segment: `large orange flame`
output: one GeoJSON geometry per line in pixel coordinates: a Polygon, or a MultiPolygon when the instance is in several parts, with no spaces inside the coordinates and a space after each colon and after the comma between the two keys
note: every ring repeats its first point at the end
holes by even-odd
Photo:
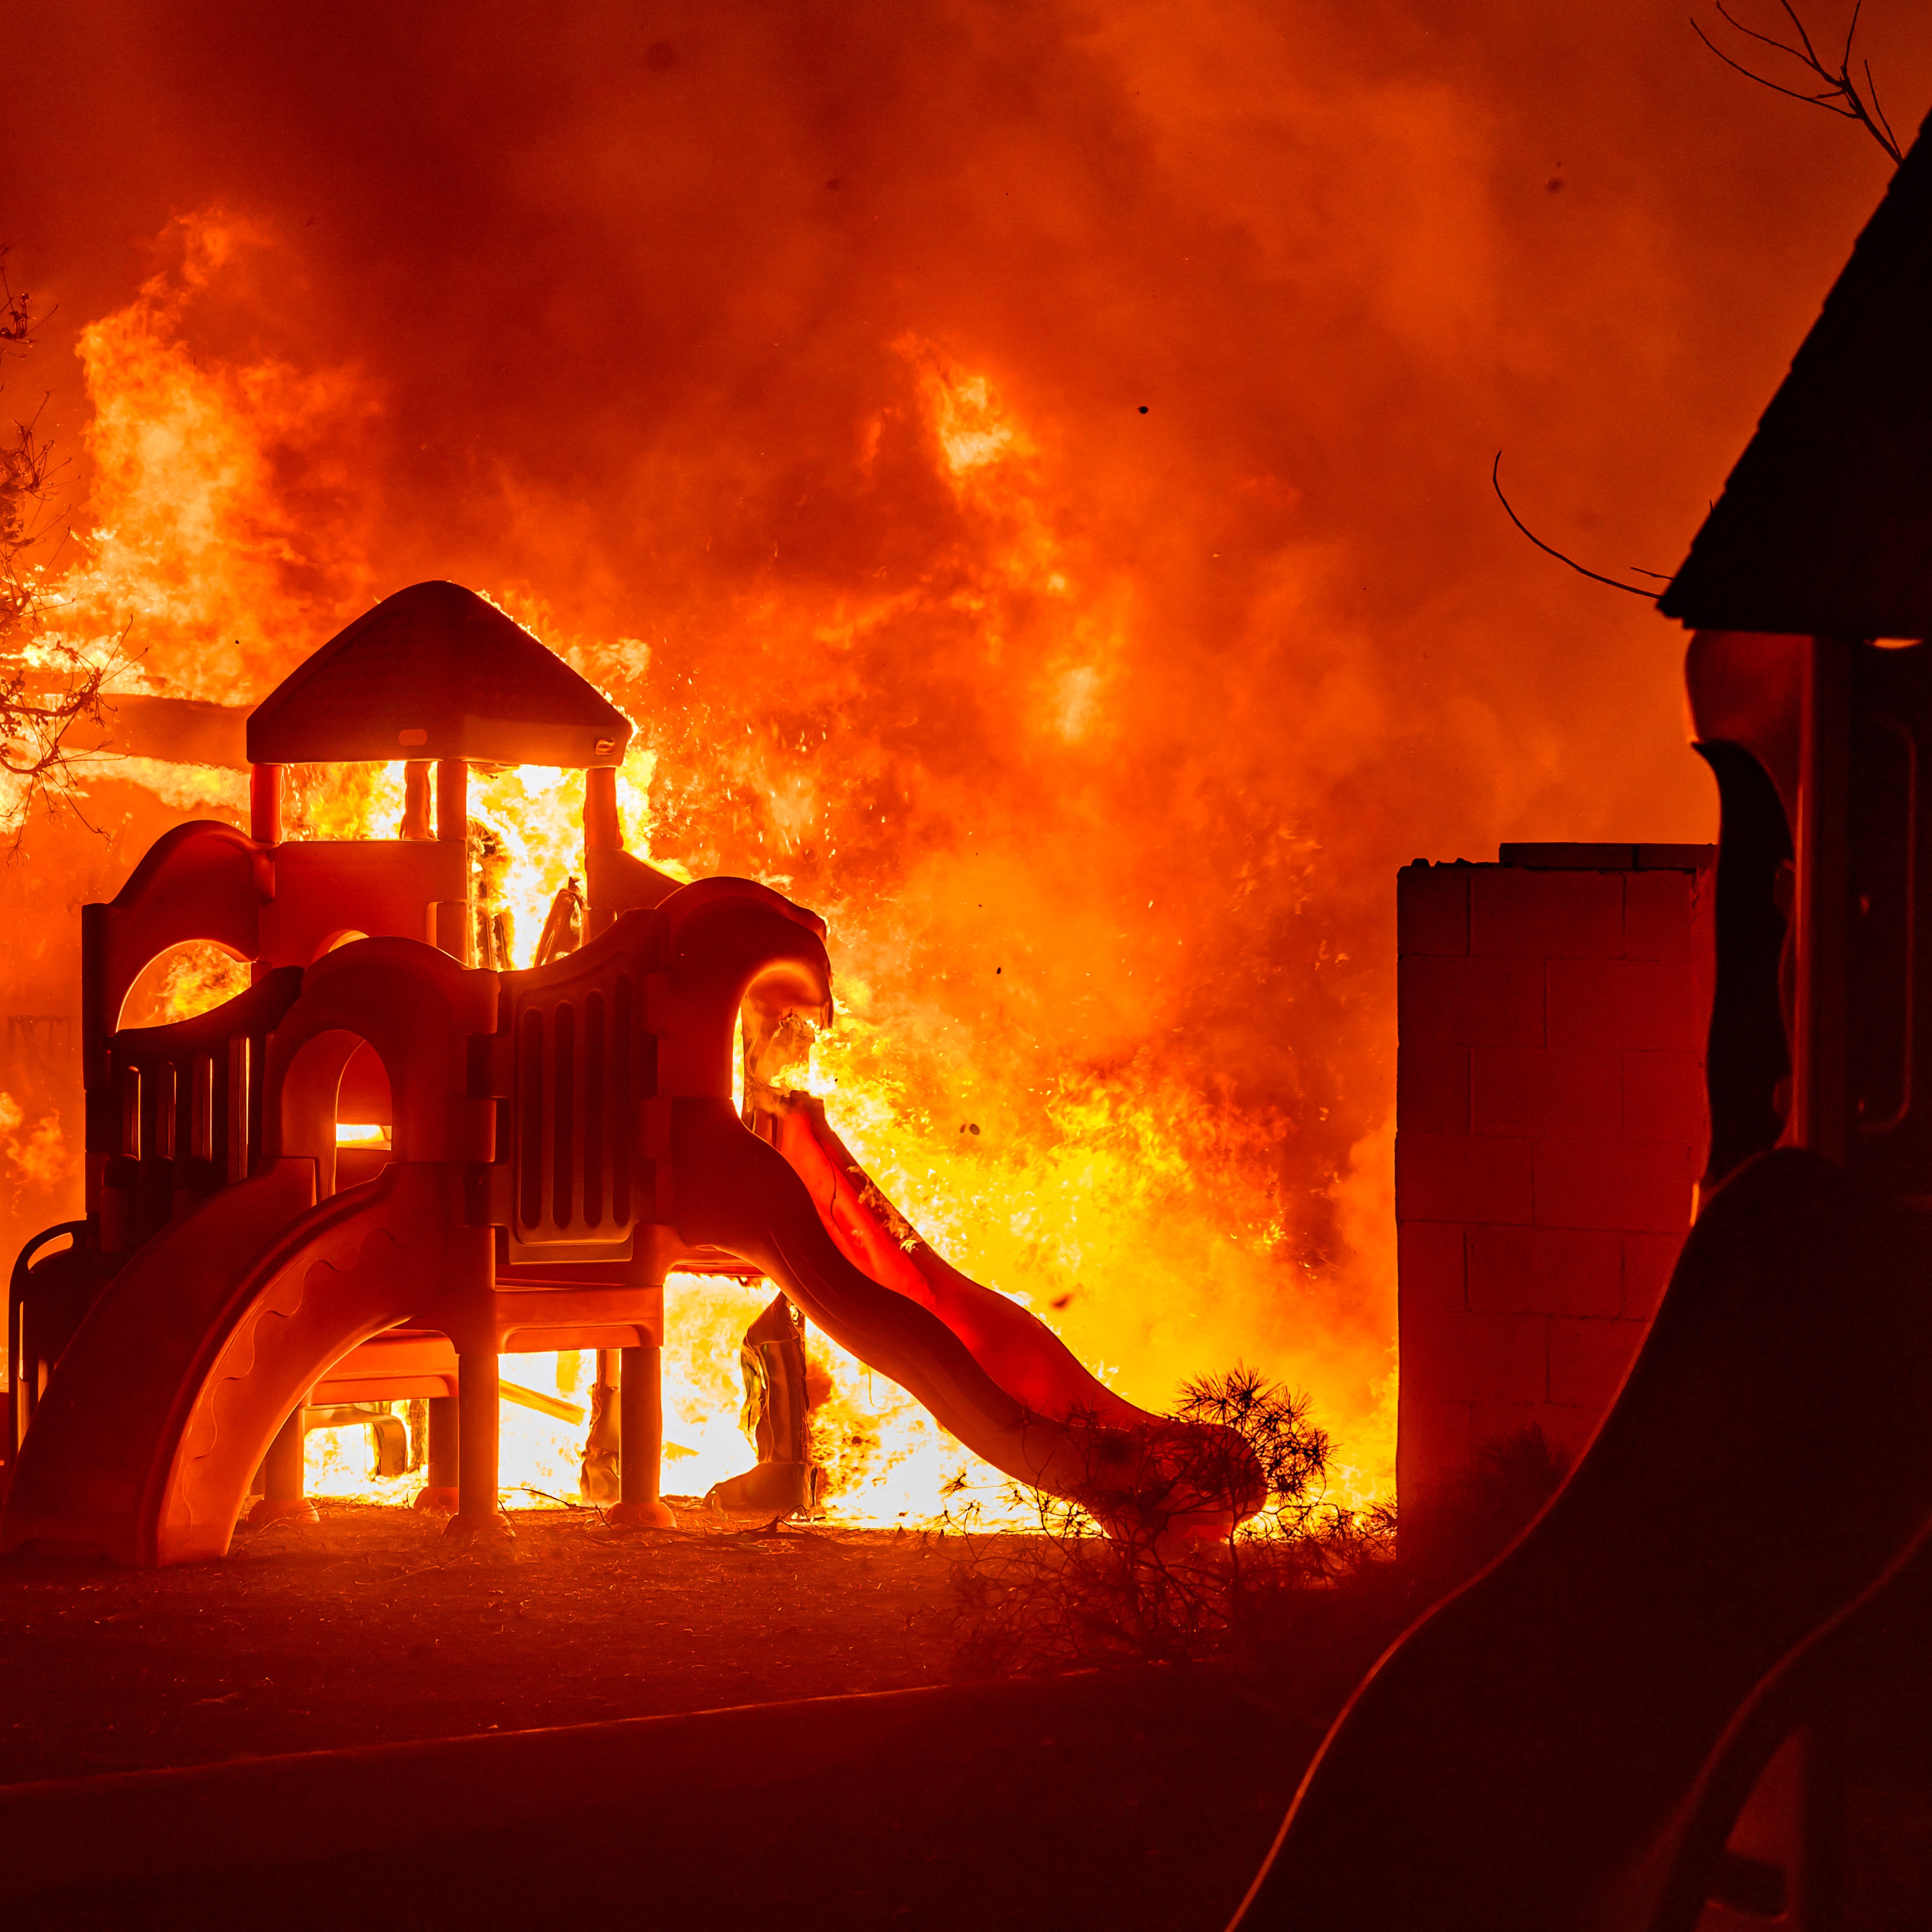
{"type": "MultiPolygon", "coordinates": [[[[892,345],[898,375],[854,432],[853,474],[914,494],[908,517],[944,533],[922,567],[878,585],[784,583],[753,568],[712,613],[728,640],[696,658],[636,637],[571,634],[526,583],[482,586],[622,701],[644,728],[620,788],[633,843],[676,871],[747,872],[826,911],[837,944],[840,1022],[815,1045],[808,1082],[860,1160],[941,1249],[976,1276],[1024,1299],[1126,1396],[1165,1407],[1180,1380],[1246,1360],[1314,1391],[1342,1441],[1340,1489],[1358,1500],[1386,1489],[1394,1458],[1385,1088],[1378,1087],[1344,1144],[1300,1065],[1319,1060],[1326,974],[1347,962],[1325,939],[1286,976],[1280,918],[1322,863],[1312,830],[1267,816],[1246,841],[1215,831],[1235,806],[1226,776],[1194,762],[1134,774],[1147,668],[1137,568],[1105,553],[1052,446],[994,376],[908,335],[892,345]],[[1174,822],[1158,853],[1142,850],[1146,786],[1159,786],[1174,822]]],[[[195,352],[197,316],[272,244],[247,225],[212,214],[176,224],[177,265],[80,338],[91,400],[94,525],[55,591],[53,622],[66,643],[134,656],[122,686],[248,703],[366,600],[377,571],[346,484],[379,402],[355,372],[195,352]]],[[[907,1400],[819,1340],[832,1393],[818,1420],[836,1507],[856,1521],[1024,1513],[907,1400]]],[[[748,1460],[737,1426],[736,1340],[763,1298],[726,1284],[676,1283],[668,1354],[668,1490],[696,1494],[748,1460]]],[[[472,808],[501,842],[518,963],[528,963],[550,898],[578,866],[581,778],[532,768],[479,777],[472,808]]],[[[400,766],[299,772],[288,814],[293,836],[393,836],[402,811],[400,766]]],[[[138,787],[169,812],[241,817],[236,776],[136,759],[103,768],[95,793],[138,787]]],[[[506,1484],[567,1496],[575,1482],[571,1427],[514,1406],[506,1409],[506,1484]]],[[[195,1010],[234,988],[222,962],[203,957],[164,962],[142,991],[149,1018],[195,1010]]],[[[351,1436],[312,1442],[315,1486],[374,1494],[351,1436]]],[[[548,1392],[583,1389],[568,1357],[506,1366],[548,1392]]]]}
{"type": "MultiPolygon", "coordinates": [[[[1696,46],[1675,8],[1354,6],[1323,0],[722,9],[682,0],[550,10],[541,33],[499,0],[330,14],[68,2],[9,19],[26,135],[9,149],[9,272],[56,314],[7,404],[46,408],[94,534],[58,557],[64,632],[104,652],[123,631],[151,688],[246,704],[380,593],[432,576],[484,588],[627,705],[644,728],[628,823],[659,861],[768,878],[832,919],[843,1005],[812,1072],[844,1137],[970,1272],[1022,1293],[1142,1402],[1240,1353],[1310,1390],[1365,1487],[1387,1480],[1394,1310],[1388,1192],[1395,1052],[1392,871],[1414,856],[1485,857],[1500,839],[1701,840],[1714,827],[1708,780],[1680,741],[1681,640],[1639,600],[1589,586],[1522,544],[1488,490],[1498,446],[1539,532],[1604,569],[1673,568],[1884,184],[1885,160],[1856,133],[1752,87],[1696,46]]],[[[82,801],[98,833],[39,822],[0,886],[8,927],[6,1092],[76,1139],[74,906],[110,895],[150,840],[187,812],[239,813],[236,775],[128,762],[82,801]]],[[[1860,33],[1901,127],[1932,70],[1932,8],[1890,8],[1860,33]]],[[[306,773],[298,826],[318,835],[386,818],[380,774],[306,773]]],[[[512,795],[499,814],[519,838],[518,944],[568,843],[512,795]]],[[[14,1238],[72,1210],[75,1184],[0,1161],[0,1213],[14,1238]]]]}

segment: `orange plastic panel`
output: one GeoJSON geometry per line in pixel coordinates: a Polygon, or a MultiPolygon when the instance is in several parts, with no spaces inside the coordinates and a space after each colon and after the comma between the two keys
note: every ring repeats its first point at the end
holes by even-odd
{"type": "Polygon", "coordinates": [[[466,849],[460,843],[399,840],[357,842],[286,842],[273,849],[274,898],[260,917],[262,958],[272,964],[307,965],[346,934],[433,941],[431,908],[436,902],[466,898],[466,849]]]}

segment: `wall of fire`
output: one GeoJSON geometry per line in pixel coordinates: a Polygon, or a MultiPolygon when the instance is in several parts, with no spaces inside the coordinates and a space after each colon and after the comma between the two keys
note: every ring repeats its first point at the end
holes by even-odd
{"type": "Polygon", "coordinates": [[[1498,864],[1418,861],[1398,874],[1399,1040],[1396,1169],[1400,1343],[1398,1486],[1412,1499],[1468,1469],[1476,1450],[1532,1424],[1572,1454],[1582,1448],[1608,1406],[1648,1327],[1690,1219],[1693,1186],[1703,1166],[1707,1126],[1702,1059],[1710,994],[1714,848],[1684,846],[1504,845],[1498,864]]]}

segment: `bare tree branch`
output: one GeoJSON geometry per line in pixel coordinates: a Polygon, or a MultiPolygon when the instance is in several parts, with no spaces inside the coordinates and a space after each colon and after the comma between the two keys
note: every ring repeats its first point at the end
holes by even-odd
{"type": "MultiPolygon", "coordinates": [[[[1716,14],[1734,32],[1793,62],[1822,86],[1815,92],[1785,84],[1746,64],[1719,46],[1694,16],[1689,23],[1701,42],[1724,64],[1773,92],[1845,118],[1863,127],[1896,165],[1902,160],[1902,148],[1880,103],[1868,59],[1862,62],[1864,92],[1852,77],[1852,52],[1863,2],[1854,0],[1841,53],[1835,70],[1822,57],[1793,0],[1778,0],[1796,38],[1796,44],[1749,24],[1732,11],[1727,0],[1714,0],[1716,14]]],[[[1536,547],[1584,578],[1630,594],[1650,598],[1654,592],[1589,569],[1536,536],[1517,515],[1500,486],[1500,449],[1492,466],[1492,488],[1513,525],[1536,547]]],[[[1633,574],[1668,583],[1666,574],[1630,566],[1633,574]]]]}
{"type": "MultiPolygon", "coordinates": [[[[1646,587],[1631,585],[1588,568],[1540,539],[1522,523],[1502,490],[1498,476],[1502,452],[1499,448],[1492,464],[1492,487],[1508,516],[1520,532],[1538,548],[1584,577],[1626,592],[1649,598],[1654,594],[1646,587]]],[[[1668,581],[1663,574],[1640,569],[1636,573],[1668,581]]]]}
{"type": "MultiPolygon", "coordinates": [[[[79,722],[101,726],[104,691],[128,664],[125,631],[106,649],[85,649],[46,630],[47,596],[44,566],[28,555],[47,538],[56,523],[52,484],[60,469],[38,430],[39,410],[29,420],[14,419],[12,437],[0,444],[0,832],[16,846],[36,805],[52,812],[64,806],[88,824],[78,807],[79,782],[86,767],[102,757],[71,750],[67,735],[79,722]]],[[[31,348],[38,317],[28,292],[14,290],[5,274],[5,250],[0,248],[0,358],[31,348]]]]}
{"type": "Polygon", "coordinates": [[[1866,80],[1870,110],[1883,132],[1892,152],[1895,154],[1900,152],[1900,146],[1880,102],[1875,82],[1871,73],[1870,63],[1868,59],[1862,63],[1866,80]]]}
{"type": "Polygon", "coordinates": [[[1769,90],[1851,120],[1864,128],[1896,165],[1902,158],[1902,148],[1880,104],[1868,60],[1862,63],[1865,86],[1862,93],[1852,75],[1852,53],[1863,0],[1853,5],[1841,56],[1834,70],[1820,56],[1792,0],[1780,0],[1780,8],[1796,34],[1797,45],[1750,26],[1732,14],[1724,0],[1716,0],[1716,12],[1732,29],[1792,60],[1824,85],[1818,92],[1784,85],[1735,58],[1720,48],[1694,17],[1690,23],[1700,40],[1724,64],[1769,90]]]}

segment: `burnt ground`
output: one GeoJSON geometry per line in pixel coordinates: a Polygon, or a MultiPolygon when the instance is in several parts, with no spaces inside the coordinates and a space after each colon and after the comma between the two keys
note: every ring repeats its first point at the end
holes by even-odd
{"type": "MultiPolygon", "coordinates": [[[[319,1524],[241,1532],[226,1561],[153,1572],[32,1555],[0,1563],[0,1784],[939,1684],[952,1678],[954,1538],[705,1522],[680,1532],[614,1533],[587,1511],[514,1512],[515,1544],[479,1553],[453,1550],[435,1521],[325,1498],[319,1524]]],[[[8,1912],[18,1924],[338,1925],[364,1906],[398,1908],[414,1925],[526,1925],[615,1894],[652,1903],[624,1921],[667,1928],[1088,1926],[1218,1932],[1263,1854],[1323,1725],[1324,1711],[1283,1708],[1211,1672],[1178,1700],[1126,1690],[1118,1710],[1024,1724],[992,1760],[954,1754],[945,1738],[831,1778],[806,1766],[762,1766],[739,1798],[675,1800],[635,1817],[615,1792],[610,1811],[483,1842],[163,1880],[8,1912]]]]}

